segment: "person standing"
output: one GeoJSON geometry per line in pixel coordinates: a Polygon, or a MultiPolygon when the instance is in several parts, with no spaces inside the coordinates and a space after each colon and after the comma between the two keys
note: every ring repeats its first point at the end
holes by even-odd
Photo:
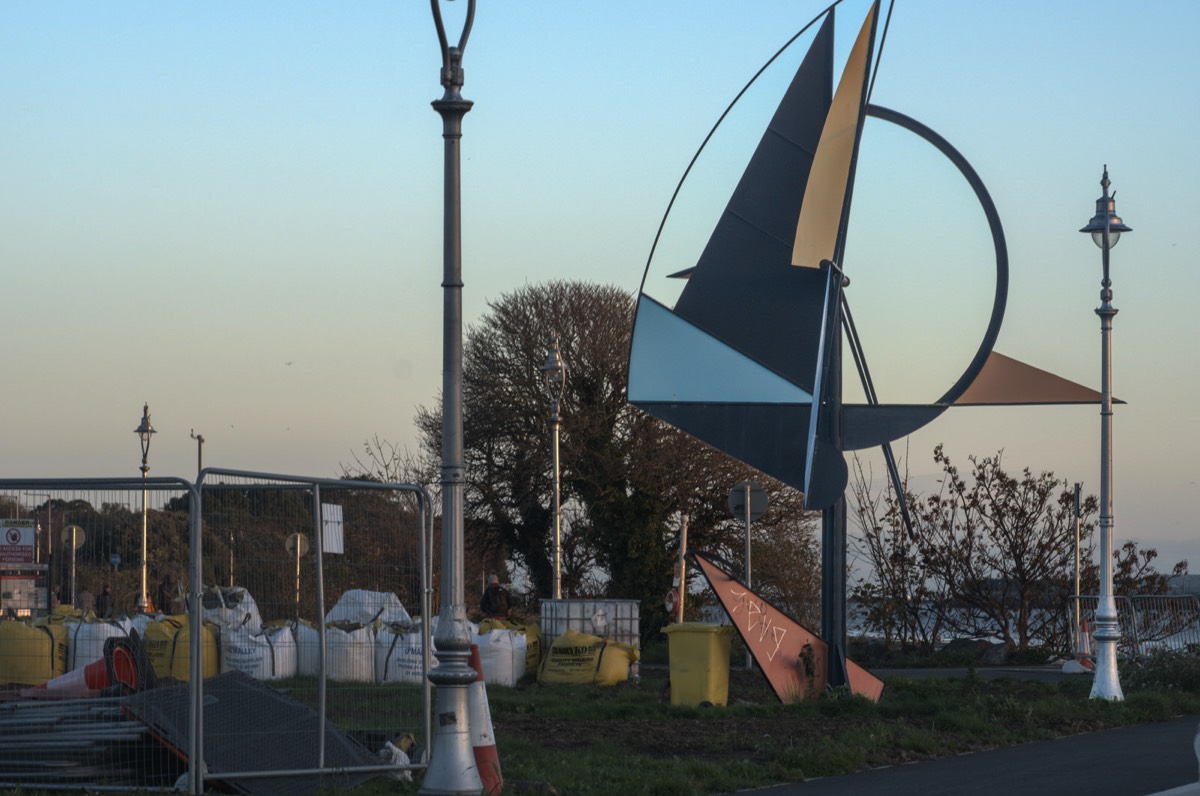
{"type": "Polygon", "coordinates": [[[485,616],[498,619],[507,619],[509,608],[509,593],[501,586],[497,574],[491,574],[488,578],[486,587],[481,597],[480,607],[485,616]]]}
{"type": "Polygon", "coordinates": [[[112,619],[114,608],[114,598],[111,585],[109,583],[105,583],[100,594],[95,599],[95,612],[98,618],[105,619],[112,619]]]}

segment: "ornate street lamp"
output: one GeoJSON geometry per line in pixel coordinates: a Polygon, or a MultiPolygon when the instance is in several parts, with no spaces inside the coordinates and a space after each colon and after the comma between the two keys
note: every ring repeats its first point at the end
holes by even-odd
{"type": "Polygon", "coordinates": [[[1120,638],[1117,610],[1113,594],[1113,571],[1112,548],[1114,520],[1112,505],[1112,391],[1111,332],[1113,319],[1118,310],[1113,307],[1109,262],[1110,249],[1117,244],[1122,233],[1132,231],[1115,213],[1115,198],[1109,192],[1110,183],[1106,164],[1101,181],[1103,194],[1096,204],[1096,214],[1081,231],[1090,234],[1102,253],[1101,306],[1094,311],[1101,318],[1102,360],[1100,527],[1100,591],[1097,608],[1095,637],[1097,649],[1096,666],[1090,697],[1114,701],[1123,700],[1117,666],[1117,645],[1120,638]]]}
{"type": "Polygon", "coordinates": [[[463,496],[464,492],[462,334],[461,221],[460,147],[463,118],[473,105],[460,94],[464,79],[462,59],[475,14],[475,0],[467,0],[465,19],[457,45],[450,45],[443,22],[440,0],[430,0],[442,58],[440,78],[445,94],[431,105],[442,118],[444,146],[443,315],[443,396],[441,481],[442,493],[442,546],[440,592],[440,620],[433,640],[437,663],[428,677],[436,687],[436,728],[431,743],[431,755],[420,793],[425,794],[478,794],[483,786],[471,746],[468,712],[468,687],[477,677],[469,664],[471,639],[465,605],[463,496]]]}
{"type": "Polygon", "coordinates": [[[547,360],[541,368],[544,388],[550,400],[551,408],[550,419],[553,431],[552,451],[554,491],[553,496],[554,518],[553,571],[553,600],[561,599],[561,511],[560,496],[561,492],[559,447],[561,421],[560,414],[560,405],[565,383],[565,364],[561,356],[559,344],[559,336],[555,331],[550,337],[547,360]]]}
{"type": "Polygon", "coordinates": [[[139,613],[145,613],[147,605],[147,492],[146,481],[149,469],[148,463],[148,453],[151,437],[156,432],[151,424],[148,409],[148,403],[145,403],[140,425],[133,431],[139,435],[141,451],[141,470],[143,478],[141,556],[140,589],[137,606],[139,613]]]}

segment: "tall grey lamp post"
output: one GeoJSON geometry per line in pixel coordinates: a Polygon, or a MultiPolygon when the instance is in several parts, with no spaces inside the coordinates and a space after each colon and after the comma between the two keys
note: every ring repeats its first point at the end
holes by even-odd
{"type": "Polygon", "coordinates": [[[457,45],[451,45],[447,39],[440,0],[430,0],[442,57],[440,78],[445,94],[431,105],[442,118],[444,146],[443,313],[443,390],[441,487],[442,491],[442,547],[440,581],[440,619],[434,637],[436,664],[428,676],[436,688],[435,717],[430,759],[420,792],[424,794],[478,794],[483,788],[473,755],[468,716],[468,687],[477,678],[469,663],[471,640],[464,600],[464,551],[463,495],[464,489],[462,338],[461,215],[460,147],[463,117],[473,105],[460,94],[464,79],[462,59],[475,14],[475,0],[467,0],[465,19],[457,45]]]}
{"type": "Polygon", "coordinates": [[[1115,213],[1115,198],[1109,192],[1110,183],[1106,164],[1101,181],[1103,194],[1096,204],[1096,214],[1081,231],[1090,234],[1102,253],[1101,306],[1095,310],[1101,321],[1102,357],[1101,447],[1100,477],[1100,591],[1096,616],[1095,640],[1097,648],[1096,667],[1090,697],[1116,701],[1123,700],[1117,665],[1117,647],[1120,636],[1117,610],[1113,594],[1113,569],[1112,550],[1114,521],[1112,503],[1112,374],[1111,341],[1112,321],[1118,310],[1113,307],[1109,264],[1111,248],[1116,245],[1122,233],[1132,231],[1115,213]]]}
{"type": "Polygon", "coordinates": [[[146,481],[149,469],[148,462],[148,453],[151,437],[156,432],[151,423],[148,408],[148,402],[144,406],[143,415],[139,427],[133,430],[139,435],[141,451],[141,470],[143,478],[141,556],[140,589],[137,606],[139,613],[145,613],[147,606],[147,494],[146,481]]]}
{"type": "Polygon", "coordinates": [[[561,356],[558,333],[551,334],[547,359],[542,368],[543,383],[551,404],[551,421],[553,432],[552,452],[553,464],[553,496],[554,518],[553,570],[553,600],[561,599],[561,511],[560,496],[561,492],[559,444],[561,419],[560,406],[565,384],[565,364],[561,356]]]}

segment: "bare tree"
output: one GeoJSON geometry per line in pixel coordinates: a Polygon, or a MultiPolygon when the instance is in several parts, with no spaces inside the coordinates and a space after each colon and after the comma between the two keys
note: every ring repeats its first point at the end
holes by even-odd
{"type": "MultiPolygon", "coordinates": [[[[901,517],[899,501],[890,481],[886,490],[876,491],[868,472],[864,470],[860,459],[856,455],[852,461],[851,500],[859,527],[859,535],[854,541],[857,551],[871,566],[871,573],[858,578],[851,590],[851,597],[866,628],[881,635],[888,648],[915,648],[926,653],[934,652],[942,639],[950,598],[946,582],[935,578],[925,557],[921,555],[915,539],[910,537],[901,517]]],[[[909,506],[917,500],[907,489],[908,478],[906,473],[901,483],[909,506]]]]}
{"type": "MultiPolygon", "coordinates": [[[[679,512],[690,513],[689,546],[698,549],[721,549],[735,528],[724,505],[729,487],[756,474],[751,469],[630,406],[625,399],[627,356],[634,309],[634,296],[618,288],[579,282],[553,282],[520,288],[490,303],[488,312],[466,332],[464,348],[464,443],[467,472],[465,503],[468,544],[504,555],[526,570],[538,594],[549,595],[552,581],[552,478],[548,398],[543,391],[540,367],[545,360],[549,335],[557,332],[568,370],[561,405],[561,457],[565,596],[595,590],[603,580],[608,596],[641,600],[644,626],[655,630],[666,617],[661,603],[671,584],[679,512]]],[[[426,457],[440,450],[440,406],[421,407],[416,419],[426,457]]],[[[819,582],[814,572],[797,573],[796,577],[819,582]]]]}

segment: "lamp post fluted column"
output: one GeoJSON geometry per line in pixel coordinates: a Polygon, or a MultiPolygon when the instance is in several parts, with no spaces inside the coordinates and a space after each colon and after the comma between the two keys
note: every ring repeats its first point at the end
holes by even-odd
{"type": "Polygon", "coordinates": [[[1112,502],[1112,367],[1111,342],[1112,322],[1118,310],[1113,306],[1109,263],[1111,248],[1116,245],[1122,233],[1131,231],[1115,213],[1115,200],[1109,192],[1110,183],[1106,164],[1101,181],[1103,195],[1097,202],[1096,214],[1080,232],[1090,233],[1102,253],[1101,305],[1095,311],[1101,321],[1102,375],[1100,477],[1100,591],[1096,616],[1096,667],[1090,697],[1116,701],[1123,700],[1117,665],[1117,647],[1120,637],[1117,609],[1113,593],[1113,565],[1112,552],[1114,521],[1112,502]]]}
{"type": "Polygon", "coordinates": [[[439,0],[430,0],[442,56],[441,81],[445,94],[431,104],[443,121],[444,156],[443,333],[443,390],[441,487],[442,493],[442,547],[440,581],[440,620],[434,636],[434,655],[438,661],[428,676],[436,688],[435,717],[430,759],[420,792],[424,794],[478,794],[483,787],[471,747],[468,713],[468,686],[477,678],[469,663],[471,641],[464,600],[464,537],[463,494],[464,490],[462,340],[461,217],[460,147],[463,118],[473,105],[460,94],[464,79],[462,57],[474,18],[475,0],[468,0],[464,25],[457,45],[448,43],[439,0]]]}
{"type": "Polygon", "coordinates": [[[146,484],[149,470],[148,461],[148,453],[151,437],[156,432],[151,423],[147,401],[144,405],[143,415],[139,427],[133,431],[138,434],[141,448],[141,470],[143,481],[140,580],[140,588],[137,606],[138,613],[145,613],[148,605],[147,592],[148,535],[148,513],[147,502],[148,492],[146,484]]]}
{"type": "Polygon", "coordinates": [[[557,333],[551,333],[547,361],[541,368],[544,386],[551,403],[553,490],[554,533],[553,542],[553,584],[552,597],[556,600],[561,599],[561,506],[560,433],[561,421],[560,408],[565,382],[565,364],[561,355],[559,337],[557,333]]]}

